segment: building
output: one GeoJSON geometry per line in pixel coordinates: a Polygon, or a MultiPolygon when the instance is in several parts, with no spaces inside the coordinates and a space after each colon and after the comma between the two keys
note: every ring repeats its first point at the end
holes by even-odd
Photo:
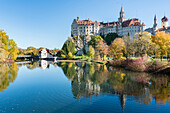
{"type": "Polygon", "coordinates": [[[40,59],[53,58],[53,56],[49,51],[48,49],[41,49],[39,52],[39,57],[40,59]]]}
{"type": "Polygon", "coordinates": [[[116,33],[120,36],[128,35],[132,37],[133,37],[135,33],[143,32],[146,28],[146,26],[145,24],[140,22],[138,18],[137,20],[136,18],[126,20],[125,15],[123,8],[124,7],[121,7],[120,16],[117,22],[106,22],[108,23],[100,22],[94,21],[96,22],[94,22],[89,19],[87,20],[79,20],[79,17],[76,18],[78,19],[74,19],[72,24],[71,27],[71,32],[72,36],[77,35],[97,35],[101,34],[106,35],[109,33],[116,33]]]}
{"type": "Polygon", "coordinates": [[[170,27],[168,27],[168,19],[165,15],[161,20],[161,28],[158,28],[157,19],[156,14],[154,18],[154,23],[152,28],[148,28],[144,31],[146,31],[152,34],[153,35],[155,35],[156,31],[157,32],[165,31],[165,33],[170,33],[170,27]]]}
{"type": "Polygon", "coordinates": [[[94,22],[89,19],[87,20],[79,20],[79,18],[78,16],[76,20],[75,18],[71,26],[71,33],[73,36],[76,35],[97,35],[100,29],[100,23],[96,21],[94,22]]]}

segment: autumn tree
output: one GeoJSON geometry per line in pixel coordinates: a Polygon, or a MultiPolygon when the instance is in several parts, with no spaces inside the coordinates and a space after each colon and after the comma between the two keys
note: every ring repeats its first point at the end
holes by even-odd
{"type": "Polygon", "coordinates": [[[6,57],[8,53],[3,47],[4,47],[4,45],[1,41],[0,39],[0,61],[3,61],[6,57]]]}
{"type": "Polygon", "coordinates": [[[0,48],[1,54],[0,52],[1,57],[1,61],[3,58],[3,60],[7,58],[16,59],[17,57],[18,50],[17,47],[16,43],[11,39],[8,38],[10,37],[6,34],[7,33],[2,30],[0,30],[0,48]]]}
{"type": "Polygon", "coordinates": [[[10,39],[9,42],[8,53],[9,51],[8,58],[15,59],[17,58],[17,53],[19,52],[16,44],[13,40],[14,39],[10,39]]]}
{"type": "Polygon", "coordinates": [[[148,54],[150,51],[152,46],[151,35],[147,32],[143,32],[141,33],[137,33],[134,35],[133,42],[132,44],[134,49],[133,50],[135,51],[133,51],[135,55],[142,56],[144,54],[148,54]]]}
{"type": "Polygon", "coordinates": [[[109,51],[109,55],[113,56],[113,59],[121,59],[123,56],[126,50],[126,48],[124,40],[121,38],[116,38],[112,43],[110,46],[109,51]]]}
{"type": "Polygon", "coordinates": [[[161,58],[164,56],[169,56],[170,52],[170,33],[166,34],[165,32],[157,32],[156,34],[152,36],[152,40],[155,44],[159,45],[160,48],[161,58]]]}
{"type": "Polygon", "coordinates": [[[130,55],[132,54],[133,49],[132,45],[133,47],[131,40],[129,36],[124,36],[123,38],[122,36],[123,42],[124,40],[126,50],[125,53],[126,58],[130,55]]]}
{"type": "Polygon", "coordinates": [[[101,58],[105,59],[105,58],[108,53],[108,47],[106,43],[102,40],[100,40],[96,42],[96,44],[95,48],[96,52],[100,52],[99,53],[101,57],[101,58]]]}

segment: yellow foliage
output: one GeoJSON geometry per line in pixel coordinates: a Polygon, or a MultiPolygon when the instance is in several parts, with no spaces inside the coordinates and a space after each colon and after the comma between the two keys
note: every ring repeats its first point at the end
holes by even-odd
{"type": "Polygon", "coordinates": [[[61,55],[62,58],[66,58],[66,56],[62,54],[61,55]]]}
{"type": "Polygon", "coordinates": [[[73,56],[71,52],[68,53],[68,58],[71,59],[73,58],[73,56]]]}
{"type": "Polygon", "coordinates": [[[170,55],[170,33],[166,34],[165,32],[158,32],[153,36],[152,37],[152,41],[157,45],[159,45],[161,52],[161,56],[165,55],[166,57],[169,53],[170,55]]]}
{"type": "Polygon", "coordinates": [[[109,50],[110,55],[113,55],[113,59],[121,59],[122,58],[124,53],[126,50],[125,44],[122,38],[116,38],[112,43],[110,47],[110,52],[109,50]]]}

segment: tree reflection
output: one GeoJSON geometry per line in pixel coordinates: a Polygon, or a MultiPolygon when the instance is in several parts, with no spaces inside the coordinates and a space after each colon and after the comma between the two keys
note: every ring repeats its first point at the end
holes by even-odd
{"type": "Polygon", "coordinates": [[[17,64],[15,63],[11,63],[13,64],[0,64],[0,89],[1,93],[4,89],[8,89],[6,88],[8,87],[10,82],[14,82],[15,78],[16,79],[18,71],[17,64]]]}
{"type": "Polygon", "coordinates": [[[64,73],[71,82],[72,86],[72,92],[74,96],[74,98],[79,99],[82,97],[86,97],[90,98],[94,95],[98,96],[97,95],[105,93],[118,94],[120,95],[120,100],[122,108],[124,108],[125,103],[126,99],[126,95],[132,95],[132,98],[137,102],[147,104],[151,103],[153,98],[159,103],[165,103],[169,98],[170,100],[170,88],[167,87],[169,86],[170,87],[170,77],[169,77],[165,75],[158,76],[160,75],[154,75],[156,76],[146,73],[142,73],[126,71],[122,69],[118,68],[108,68],[104,65],[89,63],[91,64],[73,63],[58,63],[58,67],[59,66],[63,69],[64,73]]]}

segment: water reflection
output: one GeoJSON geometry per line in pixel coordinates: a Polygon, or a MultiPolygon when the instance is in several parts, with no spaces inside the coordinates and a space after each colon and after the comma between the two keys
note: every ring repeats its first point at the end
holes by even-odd
{"type": "Polygon", "coordinates": [[[40,60],[42,61],[35,62],[31,62],[19,63],[21,62],[10,64],[0,64],[0,90],[1,92],[9,86],[10,82],[14,82],[17,76],[18,68],[22,66],[26,66],[27,69],[32,70],[36,68],[47,69],[51,67],[50,65],[59,66],[63,71],[66,77],[71,81],[72,93],[75,99],[80,100],[83,98],[91,98],[94,96],[105,95],[118,96],[122,109],[122,113],[126,104],[127,99],[128,95],[130,98],[141,104],[150,104],[154,100],[158,103],[164,103],[162,104],[170,103],[170,77],[166,75],[153,75],[145,73],[131,72],[123,70],[125,69],[107,67],[104,65],[97,64],[93,63],[75,62],[65,63],[67,62],[59,62],[55,63],[50,61],[40,60]]]}
{"type": "Polygon", "coordinates": [[[18,71],[17,64],[16,63],[8,64],[1,64],[0,62],[0,92],[2,92],[5,88],[6,90],[9,85],[9,83],[14,82],[17,76],[18,71]]]}
{"type": "Polygon", "coordinates": [[[164,103],[168,102],[169,99],[170,101],[170,78],[166,75],[152,75],[145,73],[143,73],[131,72],[116,68],[107,68],[105,65],[81,63],[58,63],[56,64],[62,68],[65,75],[71,82],[72,88],[72,92],[74,96],[74,98],[79,99],[81,99],[81,97],[85,97],[90,98],[94,95],[96,96],[100,94],[117,94],[119,95],[122,108],[124,107],[126,99],[126,95],[131,95],[135,101],[140,103],[143,104],[148,104],[152,102],[152,99],[155,99],[157,103],[164,103]]]}

